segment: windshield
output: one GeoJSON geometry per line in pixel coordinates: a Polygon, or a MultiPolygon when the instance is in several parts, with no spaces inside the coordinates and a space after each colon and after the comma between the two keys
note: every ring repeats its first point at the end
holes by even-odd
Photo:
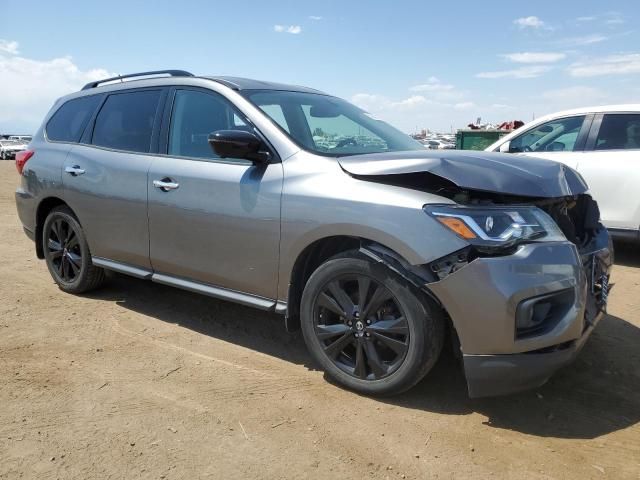
{"type": "Polygon", "coordinates": [[[321,155],[330,156],[341,156],[399,151],[424,150],[423,146],[410,137],[380,120],[376,119],[361,109],[339,98],[318,94],[285,91],[263,90],[246,90],[241,92],[246,98],[257,106],[268,116],[300,146],[305,149],[321,155]]]}

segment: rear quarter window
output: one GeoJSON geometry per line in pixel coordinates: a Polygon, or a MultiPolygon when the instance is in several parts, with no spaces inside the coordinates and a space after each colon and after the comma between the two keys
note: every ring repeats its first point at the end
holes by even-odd
{"type": "Polygon", "coordinates": [[[48,139],[53,141],[70,142],[78,142],[89,120],[100,102],[100,96],[94,95],[70,100],[65,103],[57,110],[49,121],[46,126],[46,134],[48,139]]]}

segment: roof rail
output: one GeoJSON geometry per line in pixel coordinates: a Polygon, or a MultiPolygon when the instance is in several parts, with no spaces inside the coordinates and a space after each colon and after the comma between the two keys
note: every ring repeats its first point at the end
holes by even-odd
{"type": "Polygon", "coordinates": [[[88,83],[81,89],[84,90],[95,88],[103,83],[137,77],[157,75],[166,74],[173,77],[193,77],[194,75],[189,72],[181,70],[158,70],[156,71],[152,71],[123,75],[119,75],[117,76],[88,83]]]}

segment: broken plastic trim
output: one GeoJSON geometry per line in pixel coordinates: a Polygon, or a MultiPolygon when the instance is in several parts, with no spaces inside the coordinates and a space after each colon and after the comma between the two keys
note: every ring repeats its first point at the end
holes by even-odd
{"type": "Polygon", "coordinates": [[[385,266],[409,282],[427,295],[442,308],[442,303],[433,293],[426,288],[427,284],[438,280],[434,273],[424,266],[417,266],[411,265],[391,250],[376,244],[371,243],[369,244],[362,244],[359,250],[362,254],[385,266]]]}

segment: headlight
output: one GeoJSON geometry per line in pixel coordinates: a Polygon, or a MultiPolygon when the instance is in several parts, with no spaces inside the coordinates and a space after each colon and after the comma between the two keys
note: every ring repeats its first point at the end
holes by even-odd
{"type": "Polygon", "coordinates": [[[477,207],[450,205],[428,205],[424,207],[425,212],[437,220],[444,226],[473,245],[480,247],[507,247],[523,241],[561,241],[566,239],[562,232],[552,219],[544,212],[536,207],[528,206],[511,206],[477,207]]]}

